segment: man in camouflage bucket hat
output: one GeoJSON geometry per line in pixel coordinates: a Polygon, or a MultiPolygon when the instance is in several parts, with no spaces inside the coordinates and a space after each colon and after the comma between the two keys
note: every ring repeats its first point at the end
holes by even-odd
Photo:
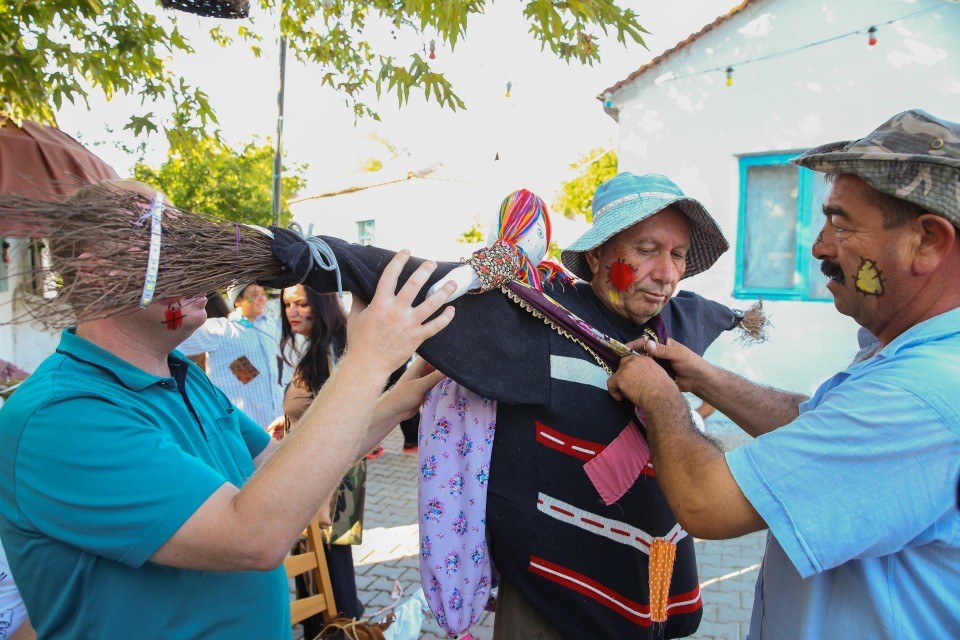
{"type": "Polygon", "coordinates": [[[678,379],[674,383],[647,357],[626,358],[608,384],[613,397],[633,400],[648,416],[648,434],[659,481],[681,525],[695,537],[727,539],[768,527],[770,534],[754,602],[749,638],[955,638],[960,607],[960,515],[956,495],[960,466],[960,290],[960,126],[914,110],[897,115],[863,139],[817,147],[793,161],[826,174],[830,186],[823,208],[825,223],[813,247],[840,312],[850,316],[877,338],[876,354],[856,361],[822,385],[812,398],[761,386],[715,367],[677,343],[632,345],[671,362],[678,379]],[[677,384],[717,407],[757,439],[725,455],[695,431],[677,384]]]}

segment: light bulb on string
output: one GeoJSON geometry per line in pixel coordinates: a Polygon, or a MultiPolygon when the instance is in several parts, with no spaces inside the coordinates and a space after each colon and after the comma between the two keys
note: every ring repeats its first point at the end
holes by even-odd
{"type": "Polygon", "coordinates": [[[733,66],[728,66],[725,71],[726,75],[726,80],[725,82],[726,86],[732,86],[733,82],[733,66]]]}
{"type": "Polygon", "coordinates": [[[868,45],[872,47],[876,45],[878,41],[876,35],[878,30],[877,30],[876,26],[870,26],[867,32],[868,36],[868,45]]]}
{"type": "Polygon", "coordinates": [[[429,59],[436,59],[436,54],[435,52],[436,48],[436,43],[434,39],[429,40],[429,59]]]}

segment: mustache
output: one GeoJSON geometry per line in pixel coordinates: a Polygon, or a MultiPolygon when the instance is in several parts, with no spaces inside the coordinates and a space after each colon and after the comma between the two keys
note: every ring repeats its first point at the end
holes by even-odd
{"type": "Polygon", "coordinates": [[[839,264],[829,260],[822,260],[820,270],[825,276],[841,285],[845,283],[845,276],[839,264]]]}

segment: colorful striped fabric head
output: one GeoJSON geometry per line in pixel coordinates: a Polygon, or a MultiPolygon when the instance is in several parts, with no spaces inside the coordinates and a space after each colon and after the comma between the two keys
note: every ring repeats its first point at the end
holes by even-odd
{"type": "Polygon", "coordinates": [[[573,280],[562,267],[554,263],[544,260],[537,264],[533,263],[530,256],[518,247],[519,241],[535,229],[538,219],[542,217],[545,229],[545,247],[549,248],[551,237],[551,225],[547,206],[542,199],[526,189],[520,189],[510,194],[502,201],[498,218],[497,239],[518,249],[522,265],[522,273],[516,278],[540,291],[543,282],[548,282],[558,277],[565,285],[573,280]]]}

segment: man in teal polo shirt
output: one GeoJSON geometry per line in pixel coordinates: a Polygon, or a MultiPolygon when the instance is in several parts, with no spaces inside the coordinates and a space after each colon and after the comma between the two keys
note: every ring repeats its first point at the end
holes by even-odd
{"type": "Polygon", "coordinates": [[[433,268],[420,268],[395,295],[397,277],[406,258],[404,253],[387,267],[391,273],[367,309],[351,318],[350,348],[295,432],[281,445],[235,406],[174,348],[205,321],[205,297],[167,299],[65,330],[57,349],[5,404],[0,415],[0,535],[31,619],[41,638],[273,639],[289,636],[289,590],[282,562],[288,550],[357,457],[380,441],[399,420],[410,415],[439,376],[415,371],[385,395],[380,395],[390,373],[406,361],[418,345],[450,322],[452,309],[427,322],[452,291],[452,286],[412,308],[412,301],[433,268]],[[171,327],[169,310],[179,308],[183,320],[171,327]]]}

